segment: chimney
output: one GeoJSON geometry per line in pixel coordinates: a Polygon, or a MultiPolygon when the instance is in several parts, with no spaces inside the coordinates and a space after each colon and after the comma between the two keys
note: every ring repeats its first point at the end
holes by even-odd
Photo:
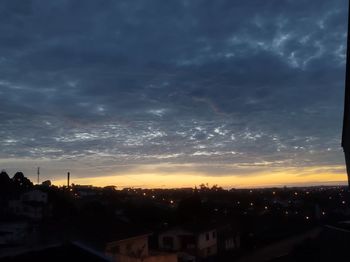
{"type": "Polygon", "coordinates": [[[68,172],[67,175],[67,187],[69,190],[70,186],[70,172],[68,172]]]}

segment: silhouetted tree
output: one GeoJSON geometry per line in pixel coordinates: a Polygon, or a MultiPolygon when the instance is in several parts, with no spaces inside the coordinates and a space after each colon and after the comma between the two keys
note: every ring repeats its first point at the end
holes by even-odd
{"type": "Polygon", "coordinates": [[[184,199],[179,202],[178,209],[177,209],[180,221],[184,223],[193,223],[197,222],[200,218],[206,217],[205,210],[203,206],[200,197],[196,194],[192,196],[184,199]]]}
{"type": "Polygon", "coordinates": [[[0,186],[6,185],[11,183],[11,179],[10,178],[6,172],[7,171],[3,170],[0,173],[0,186]]]}
{"type": "Polygon", "coordinates": [[[52,185],[50,184],[52,184],[50,180],[46,180],[44,181],[43,181],[41,185],[44,186],[48,187],[52,185]]]}
{"type": "Polygon", "coordinates": [[[20,190],[22,191],[22,190],[30,188],[34,185],[33,184],[27,177],[26,178],[22,172],[16,172],[12,179],[13,182],[15,187],[20,190]]]}
{"type": "Polygon", "coordinates": [[[216,184],[212,186],[211,189],[213,191],[221,191],[224,189],[216,184]]]}
{"type": "Polygon", "coordinates": [[[4,197],[4,196],[8,195],[11,191],[11,180],[6,171],[2,170],[0,174],[0,196],[4,197]]]}

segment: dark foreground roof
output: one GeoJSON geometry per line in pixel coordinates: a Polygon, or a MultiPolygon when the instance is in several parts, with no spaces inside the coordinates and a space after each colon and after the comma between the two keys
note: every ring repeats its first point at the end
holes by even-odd
{"type": "Polygon", "coordinates": [[[302,244],[296,247],[294,251],[290,254],[286,256],[274,259],[268,262],[334,262],[340,262],[344,261],[345,262],[350,261],[350,231],[346,229],[341,228],[334,226],[326,226],[320,236],[315,239],[310,239],[306,241],[302,244]]]}
{"type": "Polygon", "coordinates": [[[87,248],[83,247],[78,244],[69,243],[69,244],[60,245],[51,247],[43,248],[44,249],[30,251],[16,255],[9,256],[0,258],[0,262],[34,261],[37,262],[45,262],[49,261],[51,262],[74,261],[81,261],[100,262],[111,261],[102,255],[100,255],[96,252],[87,248]]]}
{"type": "Polygon", "coordinates": [[[104,251],[107,243],[112,242],[143,236],[149,236],[152,232],[143,228],[142,228],[137,225],[128,223],[115,219],[113,221],[99,222],[92,225],[91,224],[82,222],[81,224],[76,226],[76,238],[79,242],[86,243],[100,251],[104,251]]]}

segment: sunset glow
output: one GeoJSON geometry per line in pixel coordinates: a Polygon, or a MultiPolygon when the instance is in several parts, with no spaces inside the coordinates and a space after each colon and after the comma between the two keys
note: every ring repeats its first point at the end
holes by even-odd
{"type": "MultiPolygon", "coordinates": [[[[249,175],[240,175],[210,176],[194,172],[190,173],[174,172],[170,174],[164,173],[153,173],[145,168],[144,172],[138,169],[139,174],[132,173],[125,175],[113,175],[97,177],[81,178],[72,178],[72,183],[78,184],[102,186],[114,185],[118,188],[132,187],[153,188],[170,188],[193,187],[208,183],[211,186],[216,184],[225,188],[246,188],[284,186],[334,185],[346,183],[346,176],[344,166],[324,166],[322,167],[314,167],[301,169],[299,168],[286,168],[285,170],[277,169],[267,170],[249,175]]],[[[58,185],[66,185],[66,180],[62,179],[52,181],[58,185]]]]}

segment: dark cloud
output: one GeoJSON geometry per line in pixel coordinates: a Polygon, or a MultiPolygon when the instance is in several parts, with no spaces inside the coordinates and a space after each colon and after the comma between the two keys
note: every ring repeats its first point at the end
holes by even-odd
{"type": "Polygon", "coordinates": [[[133,165],[166,162],[177,164],[190,163],[202,164],[210,161],[213,165],[210,174],[222,173],[218,164],[269,162],[297,166],[342,164],[339,150],[345,64],[347,7],[345,1],[257,1],[203,1],[84,1],[19,1],[9,0],[0,2],[0,129],[2,149],[0,155],[1,159],[49,159],[62,161],[95,159],[95,166],[119,166],[126,163],[133,165]]]}

